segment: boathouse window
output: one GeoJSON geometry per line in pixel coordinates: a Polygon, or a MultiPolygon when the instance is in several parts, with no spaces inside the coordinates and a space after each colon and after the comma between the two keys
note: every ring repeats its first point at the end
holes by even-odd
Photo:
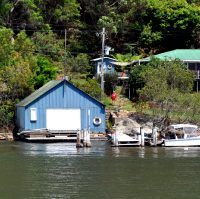
{"type": "Polygon", "coordinates": [[[30,120],[33,121],[37,121],[37,109],[35,108],[31,108],[30,111],[30,120]]]}

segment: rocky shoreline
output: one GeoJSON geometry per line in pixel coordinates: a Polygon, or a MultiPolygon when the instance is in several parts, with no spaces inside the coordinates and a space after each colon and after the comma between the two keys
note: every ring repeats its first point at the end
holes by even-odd
{"type": "Polygon", "coordinates": [[[142,128],[144,132],[148,134],[152,133],[152,130],[154,126],[154,121],[150,118],[147,116],[141,114],[129,112],[127,111],[121,111],[119,112],[110,112],[110,116],[109,120],[113,122],[112,123],[113,127],[110,129],[115,128],[117,128],[118,129],[116,130],[129,135],[132,135],[140,133],[140,129],[142,128]]]}
{"type": "Polygon", "coordinates": [[[13,135],[13,133],[12,132],[6,133],[2,133],[1,131],[0,136],[0,142],[2,140],[13,141],[14,140],[13,135]]]}

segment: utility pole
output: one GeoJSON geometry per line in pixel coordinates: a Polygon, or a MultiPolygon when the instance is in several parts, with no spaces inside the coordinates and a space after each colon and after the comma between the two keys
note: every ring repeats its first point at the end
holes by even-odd
{"type": "Polygon", "coordinates": [[[66,78],[67,74],[67,68],[66,55],[67,54],[66,49],[66,42],[67,38],[66,40],[67,36],[67,31],[65,28],[65,34],[64,47],[64,78],[66,78]]]}
{"type": "Polygon", "coordinates": [[[103,68],[104,64],[104,50],[105,46],[104,48],[105,44],[105,28],[103,28],[102,31],[101,35],[102,33],[102,46],[101,61],[101,85],[102,95],[104,92],[104,66],[103,68]]]}

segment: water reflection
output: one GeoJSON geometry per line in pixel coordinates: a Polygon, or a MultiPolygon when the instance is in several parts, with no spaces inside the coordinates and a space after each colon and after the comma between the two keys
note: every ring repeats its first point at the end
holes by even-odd
{"type": "Polygon", "coordinates": [[[47,144],[39,144],[25,143],[24,146],[25,147],[24,154],[35,156],[40,155],[57,156],[64,156],[73,155],[77,154],[77,151],[75,143],[71,143],[67,144],[63,143],[47,144]]]}
{"type": "Polygon", "coordinates": [[[165,154],[166,157],[177,158],[183,157],[188,158],[186,157],[191,158],[199,157],[200,155],[200,147],[173,147],[171,148],[164,148],[165,154]]]}
{"type": "Polygon", "coordinates": [[[22,147],[24,148],[23,153],[27,155],[36,156],[40,155],[47,156],[61,157],[68,156],[76,156],[85,155],[83,156],[97,155],[101,156],[105,154],[105,143],[101,142],[94,142],[91,148],[76,148],[76,143],[50,143],[46,144],[32,143],[22,143],[22,147]]]}
{"type": "Polygon", "coordinates": [[[9,143],[9,145],[5,142],[6,143],[1,143],[0,148],[0,156],[7,152],[12,153],[22,153],[29,156],[39,156],[64,157],[69,156],[73,157],[73,156],[77,157],[84,156],[100,156],[98,157],[107,156],[112,156],[117,158],[122,157],[137,157],[142,159],[147,158],[155,158],[155,159],[163,157],[170,158],[178,158],[182,157],[187,158],[191,158],[200,157],[200,147],[112,147],[109,143],[101,141],[92,141],[92,148],[76,148],[76,143],[53,143],[49,144],[23,143],[19,142],[9,143]]]}
{"type": "Polygon", "coordinates": [[[200,182],[200,172],[199,168],[200,162],[200,148],[175,148],[153,147],[127,147],[122,148],[112,147],[109,143],[101,141],[94,141],[91,148],[77,148],[75,143],[36,144],[15,142],[11,143],[0,143],[0,188],[1,198],[6,199],[14,198],[17,199],[51,199],[55,198],[92,199],[106,198],[125,199],[129,198],[156,199],[160,199],[179,198],[183,199],[194,198],[199,198],[200,192],[199,188],[200,182]]]}
{"type": "Polygon", "coordinates": [[[111,147],[111,151],[113,156],[116,157],[131,157],[136,156],[143,159],[146,158],[156,158],[154,159],[166,157],[171,158],[179,158],[181,157],[188,158],[186,157],[191,158],[199,157],[200,155],[200,147],[173,147],[169,148],[165,147],[128,147],[130,148],[122,147],[111,147]]]}

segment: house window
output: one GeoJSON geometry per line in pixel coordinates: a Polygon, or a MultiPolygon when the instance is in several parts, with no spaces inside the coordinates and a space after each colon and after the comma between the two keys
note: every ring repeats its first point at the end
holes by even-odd
{"type": "Polygon", "coordinates": [[[195,63],[189,63],[188,68],[190,70],[195,70],[195,63]]]}
{"type": "Polygon", "coordinates": [[[200,63],[197,63],[196,66],[196,70],[199,71],[200,71],[200,63]]]}
{"type": "Polygon", "coordinates": [[[35,108],[31,108],[30,111],[30,120],[33,121],[37,121],[37,109],[35,108]]]}
{"type": "MultiPolygon", "coordinates": [[[[97,74],[101,74],[102,72],[102,66],[101,62],[98,62],[97,70],[97,74]]],[[[106,63],[104,61],[103,65],[103,69],[105,73],[106,66],[106,63]]]]}

